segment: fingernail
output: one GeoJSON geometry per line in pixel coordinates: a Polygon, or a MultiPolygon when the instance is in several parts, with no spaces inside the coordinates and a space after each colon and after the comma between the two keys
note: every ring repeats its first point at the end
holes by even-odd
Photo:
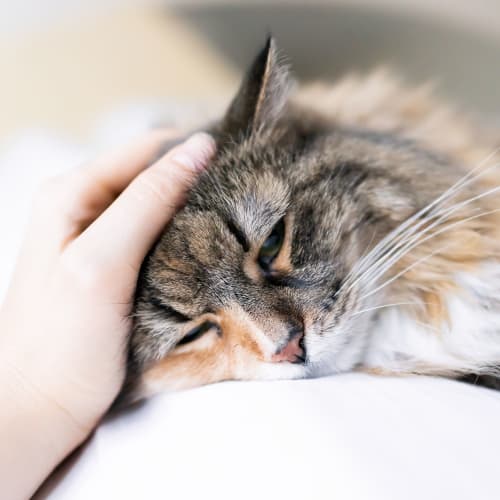
{"type": "Polygon", "coordinates": [[[174,161],[194,170],[200,171],[205,169],[209,161],[215,153],[216,147],[214,139],[208,134],[203,132],[200,132],[195,134],[183,143],[176,147],[171,153],[170,158],[174,161]]]}

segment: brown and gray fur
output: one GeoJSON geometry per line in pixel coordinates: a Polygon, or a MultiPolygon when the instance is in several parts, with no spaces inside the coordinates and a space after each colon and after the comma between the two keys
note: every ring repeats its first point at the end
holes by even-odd
{"type": "Polygon", "coordinates": [[[482,296],[463,283],[462,276],[481,275],[484,267],[498,263],[500,236],[496,197],[479,195],[498,185],[498,176],[491,169],[465,183],[438,204],[432,203],[494,151],[494,140],[462,116],[433,99],[429,87],[408,88],[384,70],[363,77],[349,76],[333,85],[293,86],[286,66],[278,56],[271,38],[250,68],[224,119],[207,130],[217,139],[217,156],[194,188],[184,208],[175,216],[143,264],[136,295],[128,377],[121,399],[134,401],[161,390],[189,387],[230,379],[266,379],[308,377],[362,368],[380,373],[431,373],[457,377],[467,373],[490,373],[500,360],[500,331],[487,333],[498,337],[495,346],[475,358],[456,353],[449,359],[447,338],[454,333],[449,299],[454,294],[470,296],[480,309],[488,306],[500,312],[498,297],[482,296]],[[436,355],[426,355],[419,345],[413,353],[411,344],[387,348],[380,323],[386,310],[403,319],[397,335],[404,339],[406,326],[424,325],[422,336],[435,336],[436,355]],[[282,218],[286,227],[283,245],[271,268],[264,271],[258,265],[259,248],[282,218]],[[416,244],[384,269],[392,252],[398,258],[397,242],[406,241],[417,233],[416,244]],[[209,322],[208,330],[195,341],[184,344],[180,340],[202,322],[209,322]]]}

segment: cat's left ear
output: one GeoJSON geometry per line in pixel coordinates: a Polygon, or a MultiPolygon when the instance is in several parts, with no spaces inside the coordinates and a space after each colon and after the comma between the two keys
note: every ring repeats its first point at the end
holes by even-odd
{"type": "Polygon", "coordinates": [[[280,61],[274,38],[269,37],[264,47],[257,56],[248,70],[245,77],[222,122],[220,131],[224,135],[236,138],[252,133],[274,124],[285,106],[292,82],[287,65],[280,61]]]}

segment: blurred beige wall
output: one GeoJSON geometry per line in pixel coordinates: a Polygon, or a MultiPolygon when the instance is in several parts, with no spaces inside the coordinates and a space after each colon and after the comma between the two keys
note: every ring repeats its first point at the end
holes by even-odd
{"type": "MultiPolygon", "coordinates": [[[[48,128],[84,139],[101,114],[131,103],[157,99],[177,100],[181,101],[226,98],[233,92],[239,77],[237,69],[181,16],[174,15],[173,6],[224,4],[229,5],[309,4],[299,0],[252,1],[246,0],[184,0],[180,1],[154,0],[16,0],[0,0],[0,139],[28,128],[39,127],[48,128]]],[[[310,4],[342,5],[357,8],[376,8],[386,12],[404,11],[410,16],[423,16],[430,21],[452,24],[466,31],[480,33],[482,37],[500,40],[500,0],[349,0],[318,0],[310,4]]],[[[230,25],[227,29],[230,39],[239,40],[239,33],[233,33],[230,25]]],[[[476,87],[481,91],[481,81],[476,87]]]]}
{"type": "Polygon", "coordinates": [[[13,25],[8,29],[4,28],[0,33],[0,138],[28,128],[43,127],[85,138],[98,116],[128,103],[154,99],[200,99],[229,94],[238,81],[236,73],[188,27],[166,10],[154,5],[134,6],[127,1],[115,6],[112,1],[103,8],[66,12],[36,20],[22,17],[22,12],[13,13],[13,25]]]}

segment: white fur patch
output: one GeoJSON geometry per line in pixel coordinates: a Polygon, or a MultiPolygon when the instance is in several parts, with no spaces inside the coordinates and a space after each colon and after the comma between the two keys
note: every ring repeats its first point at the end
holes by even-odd
{"type": "Polygon", "coordinates": [[[450,321],[437,329],[420,323],[400,308],[389,309],[381,313],[371,336],[363,362],[365,366],[397,372],[413,372],[442,373],[459,372],[491,373],[495,371],[493,367],[500,365],[500,263],[486,263],[475,273],[460,273],[455,277],[460,290],[446,298],[450,321]]]}

